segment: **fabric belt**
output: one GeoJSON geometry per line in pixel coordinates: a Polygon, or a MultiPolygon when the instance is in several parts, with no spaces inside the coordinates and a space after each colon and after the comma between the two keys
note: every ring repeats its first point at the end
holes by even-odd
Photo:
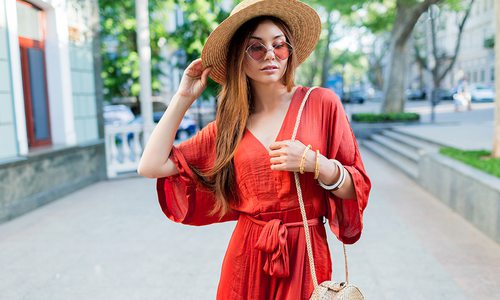
{"type": "MultiPolygon", "coordinates": [[[[288,227],[303,227],[303,221],[286,223],[279,219],[272,219],[268,221],[259,220],[247,214],[243,214],[241,215],[256,224],[263,227],[259,237],[254,247],[266,254],[265,263],[263,270],[271,276],[278,277],[288,277],[290,273],[289,262],[289,253],[287,243],[288,227]]],[[[315,226],[322,223],[322,218],[316,218],[314,219],[308,219],[308,226],[315,226]]]]}

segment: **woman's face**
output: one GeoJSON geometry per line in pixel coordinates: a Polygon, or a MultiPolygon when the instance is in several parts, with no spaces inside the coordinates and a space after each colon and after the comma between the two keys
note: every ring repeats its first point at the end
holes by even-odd
{"type": "MultiPolygon", "coordinates": [[[[244,53],[244,72],[252,81],[256,81],[262,83],[271,83],[280,81],[286,70],[288,58],[282,60],[275,55],[274,51],[268,50],[264,57],[259,61],[256,60],[250,57],[248,53],[244,53]],[[265,68],[270,66],[277,67],[273,70],[262,70],[265,68]]],[[[283,32],[275,24],[270,21],[261,22],[252,34],[247,44],[244,48],[246,51],[251,45],[260,46],[259,42],[263,44],[268,49],[272,49],[274,46],[282,44],[287,41],[283,32]]],[[[286,47],[286,43],[285,45],[280,47],[286,47]]]]}

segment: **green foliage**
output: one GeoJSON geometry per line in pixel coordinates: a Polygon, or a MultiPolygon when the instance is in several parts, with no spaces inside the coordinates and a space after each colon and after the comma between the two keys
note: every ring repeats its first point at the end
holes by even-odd
{"type": "Polygon", "coordinates": [[[484,41],[484,47],[489,49],[493,49],[495,46],[495,39],[493,35],[492,37],[486,38],[484,41]]]}
{"type": "MultiPolygon", "coordinates": [[[[159,78],[162,74],[160,67],[161,59],[160,46],[165,41],[171,49],[178,50],[183,58],[174,67],[184,70],[192,61],[200,57],[203,46],[210,33],[229,13],[222,10],[220,6],[220,1],[214,0],[205,1],[187,0],[149,0],[150,32],[152,87],[153,93],[157,94],[160,90],[161,86],[159,78]],[[179,26],[174,32],[169,33],[166,29],[166,21],[170,17],[168,13],[172,11],[176,4],[182,10],[184,18],[184,24],[179,26]]],[[[117,96],[138,96],[140,91],[139,78],[139,66],[136,37],[135,0],[114,1],[110,0],[99,0],[101,32],[101,52],[103,64],[102,76],[104,84],[104,93],[107,100],[117,96]]],[[[209,85],[204,95],[208,96],[217,94],[218,85],[209,79],[209,85]]]]}
{"type": "MultiPolygon", "coordinates": [[[[183,50],[186,54],[185,61],[181,61],[175,66],[182,70],[186,68],[192,61],[200,57],[203,46],[208,38],[213,29],[225,19],[230,13],[223,10],[219,2],[214,0],[208,1],[186,0],[178,0],[177,2],[184,15],[185,20],[184,24],[180,26],[173,32],[168,35],[167,40],[169,45],[175,48],[183,50]]],[[[209,78],[207,87],[202,96],[207,97],[216,96],[220,86],[209,78]]]]}
{"type": "Polygon", "coordinates": [[[440,153],[449,157],[453,158],[471,166],[480,170],[487,173],[500,178],[500,158],[491,158],[491,151],[481,150],[468,151],[452,148],[445,147],[440,149],[440,153]]]}
{"type": "Polygon", "coordinates": [[[378,114],[372,113],[358,113],[352,114],[352,121],[358,122],[369,123],[375,123],[398,122],[414,122],[420,120],[420,115],[416,113],[409,113],[403,112],[405,113],[382,113],[378,114]]]}
{"type": "Polygon", "coordinates": [[[362,25],[367,27],[374,33],[386,32],[391,30],[396,16],[395,1],[386,0],[381,3],[377,3],[377,2],[366,5],[366,16],[358,18],[362,21],[362,25]]]}
{"type": "MultiPolygon", "coordinates": [[[[114,97],[127,96],[138,96],[140,91],[139,78],[139,58],[137,52],[135,8],[135,0],[116,1],[110,0],[99,0],[100,25],[101,29],[100,36],[101,40],[102,76],[104,87],[104,94],[107,101],[114,97]]],[[[166,36],[166,32],[163,23],[164,18],[161,18],[157,12],[162,12],[166,13],[167,0],[149,0],[149,7],[150,11],[155,11],[155,14],[150,14],[151,59],[152,63],[152,85],[153,93],[159,92],[160,86],[159,77],[162,73],[159,67],[159,62],[161,61],[160,50],[158,43],[159,39],[166,36]]]]}

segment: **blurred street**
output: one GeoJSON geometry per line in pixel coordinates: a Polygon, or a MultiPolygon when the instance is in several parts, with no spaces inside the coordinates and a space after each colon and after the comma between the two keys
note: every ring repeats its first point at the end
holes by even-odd
{"type": "MultiPolygon", "coordinates": [[[[500,42],[500,0],[425,0],[357,1],[300,0],[304,3],[255,0],[189,1],[0,0],[0,231],[0,300],[142,300],[215,299],[222,262],[236,222],[197,227],[173,223],[164,215],[157,200],[156,181],[136,174],[155,174],[166,159],[164,150],[173,137],[175,145],[190,138],[218,116],[220,120],[244,120],[262,131],[271,130],[287,99],[282,83],[323,87],[338,94],[353,129],[372,187],[363,222],[364,226],[360,240],[347,247],[350,283],[359,287],[367,300],[500,300],[500,42]]],[[[342,245],[327,227],[335,281],[345,281],[342,245]]],[[[218,137],[234,137],[229,121],[226,133],[218,137]]],[[[317,120],[324,130],[326,120],[317,120]]]]}
{"type": "MultiPolygon", "coordinates": [[[[201,227],[192,227],[175,224],[164,217],[157,202],[154,181],[142,177],[99,182],[6,223],[0,225],[0,299],[214,299],[223,256],[235,222],[201,227]]],[[[369,152],[361,149],[366,168],[373,181],[373,188],[365,216],[364,231],[360,240],[348,248],[350,280],[361,288],[367,299],[499,299],[498,280],[500,276],[500,246],[479,231],[397,170],[369,152]]],[[[334,262],[334,279],[343,280],[343,263],[340,244],[330,232],[329,241],[334,262]]]]}

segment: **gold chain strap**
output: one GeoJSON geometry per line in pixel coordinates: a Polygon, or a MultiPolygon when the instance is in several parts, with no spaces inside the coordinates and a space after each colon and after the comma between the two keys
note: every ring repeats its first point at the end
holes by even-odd
{"type": "MultiPolygon", "coordinates": [[[[301,213],[303,221],[305,238],[306,238],[306,245],[310,268],[311,273],[314,286],[316,288],[318,285],[317,277],[315,271],[315,267],[310,236],[308,223],[300,185],[299,176],[297,172],[294,172],[294,175],[296,186],[301,213]]],[[[294,129],[291,140],[293,141],[295,140],[303,109],[308,98],[310,93],[317,87],[312,87],[308,89],[308,90],[302,101],[301,105],[299,109],[294,129]]],[[[347,256],[346,251],[345,244],[343,244],[343,249],[345,264],[345,268],[346,284],[348,284],[348,279],[347,256]]]]}

